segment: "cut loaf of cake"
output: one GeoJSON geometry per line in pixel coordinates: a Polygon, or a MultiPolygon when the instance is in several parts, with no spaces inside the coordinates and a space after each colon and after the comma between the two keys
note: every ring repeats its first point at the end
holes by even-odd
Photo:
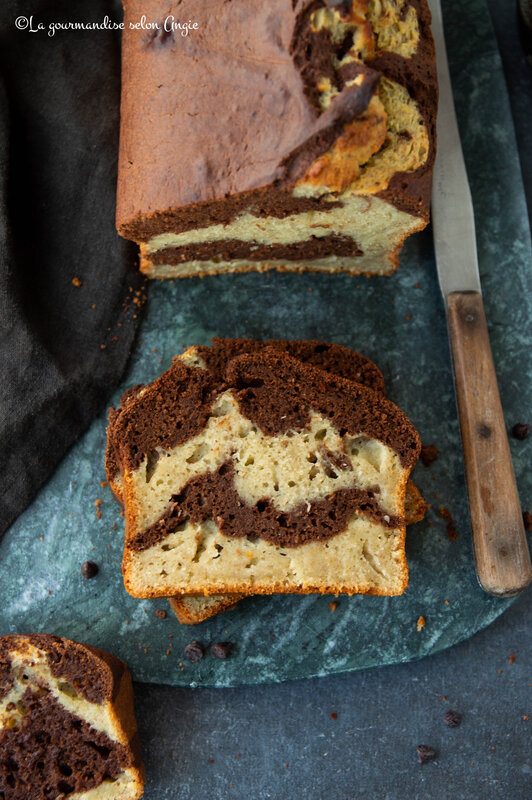
{"type": "Polygon", "coordinates": [[[134,714],[131,677],[124,663],[110,653],[49,634],[0,636],[0,795],[3,800],[52,800],[67,797],[71,800],[137,800],[143,793],[144,774],[134,714]]]}
{"type": "Polygon", "coordinates": [[[270,268],[360,273],[389,273],[396,268],[404,238],[427,225],[434,157],[437,90],[434,47],[430,29],[430,13],[426,0],[234,0],[171,0],[163,7],[158,0],[124,0],[120,147],[116,221],[119,234],[141,244],[141,270],[151,277],[177,277],[270,268]],[[167,20],[193,20],[194,26],[185,36],[167,20]],[[136,24],[143,14],[160,28],[146,32],[136,24]]]}
{"type": "Polygon", "coordinates": [[[192,366],[177,358],[166,373],[128,402],[113,424],[113,439],[121,474],[126,523],[123,570],[126,589],[136,597],[160,597],[176,594],[307,592],[397,594],[407,586],[407,569],[404,551],[406,483],[420,449],[418,434],[402,411],[374,391],[302,363],[273,349],[231,358],[222,380],[200,365],[192,366]]]}

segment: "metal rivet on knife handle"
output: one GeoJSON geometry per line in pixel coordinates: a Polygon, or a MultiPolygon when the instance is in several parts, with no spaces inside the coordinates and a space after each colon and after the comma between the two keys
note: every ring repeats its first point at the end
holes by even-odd
{"type": "Polygon", "coordinates": [[[531,568],[526,538],[494,367],[481,295],[476,292],[455,292],[447,296],[448,321],[464,455],[477,572],[480,583],[487,592],[499,596],[510,596],[520,593],[531,580],[531,568]]]}

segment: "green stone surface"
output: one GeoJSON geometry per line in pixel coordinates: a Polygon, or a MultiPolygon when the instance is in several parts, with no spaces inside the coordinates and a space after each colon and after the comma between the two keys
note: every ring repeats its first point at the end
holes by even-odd
{"type": "MultiPolygon", "coordinates": [[[[369,279],[319,275],[251,274],[151,284],[147,311],[126,379],[110,401],[116,405],[124,388],[151,380],[170,365],[172,356],[187,345],[208,343],[211,336],[318,338],[351,346],[375,360],[383,370],[389,395],[412,418],[425,444],[436,443],[441,457],[429,468],[417,466],[412,477],[432,507],[424,522],[410,528],[406,539],[411,585],[399,598],[340,597],[334,613],[329,607],[330,597],[281,596],[246,599],[233,610],[193,628],[180,626],[165,601],[138,601],[125,594],[120,573],[123,519],[104,481],[105,416],[101,416],[72,450],[30,508],[17,520],[0,544],[0,633],[45,631],[96,644],[126,659],[136,680],[173,684],[231,686],[329,674],[419,658],[467,638],[501,614],[511,602],[488,597],[479,587],[475,577],[464,476],[443,305],[438,288],[430,229],[409,240],[402,254],[400,271],[390,277],[369,279]],[[225,639],[236,644],[231,658],[221,662],[209,654],[195,665],[182,658],[185,645],[194,638],[207,645],[225,639]],[[452,541],[438,512],[441,505],[450,509],[459,537],[452,541]],[[89,558],[101,567],[98,576],[88,581],[81,576],[80,565],[89,558]],[[426,627],[418,633],[415,623],[421,614],[426,618],[426,627]],[[168,610],[166,619],[156,617],[156,609],[168,610]]],[[[461,19],[448,43],[458,114],[475,207],[480,267],[487,315],[507,426],[528,418],[531,393],[532,294],[530,237],[505,83],[489,19],[482,2],[445,2],[446,19],[461,19]]],[[[531,495],[530,462],[532,439],[510,442],[523,506],[531,495]]]]}

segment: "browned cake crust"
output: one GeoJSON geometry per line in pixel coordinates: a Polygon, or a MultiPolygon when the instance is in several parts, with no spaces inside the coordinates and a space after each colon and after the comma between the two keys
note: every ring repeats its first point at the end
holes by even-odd
{"type": "Polygon", "coordinates": [[[117,204],[117,227],[121,234],[140,242],[163,230],[181,231],[216,222],[226,223],[255,200],[258,214],[280,216],[317,206],[312,199],[295,200],[289,191],[317,157],[327,151],[341,134],[345,123],[355,119],[366,110],[380,77],[377,71],[361,70],[362,84],[345,88],[327,112],[320,114],[313,94],[325,63],[330,63],[335,46],[326,32],[313,38],[310,54],[305,35],[311,9],[323,4],[273,0],[267,5],[252,1],[229,4],[219,0],[207,4],[193,0],[170,3],[162,10],[159,0],[126,0],[122,64],[121,136],[117,204]],[[163,30],[158,36],[130,29],[128,24],[143,14],[162,23],[167,15],[192,17],[199,28],[186,38],[163,30]],[[209,60],[208,77],[206,81],[205,60],[209,60]],[[223,29],[224,47],[218,46],[223,29]],[[141,101],[144,113],[137,113],[141,101]]]}
{"type": "Polygon", "coordinates": [[[0,636],[0,787],[5,791],[5,800],[40,800],[73,794],[78,798],[91,797],[97,788],[99,798],[133,799],[141,796],[144,777],[139,740],[133,713],[133,696],[131,679],[125,664],[114,656],[97,648],[47,634],[0,636]]]}

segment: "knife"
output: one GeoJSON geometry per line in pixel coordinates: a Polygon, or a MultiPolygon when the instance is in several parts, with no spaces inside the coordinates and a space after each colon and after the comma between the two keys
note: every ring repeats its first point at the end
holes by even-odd
{"type": "Polygon", "coordinates": [[[490,345],[482,298],[476,247],[473,209],[455,113],[443,29],[440,0],[429,0],[433,20],[432,29],[436,47],[440,99],[437,119],[438,149],[434,170],[432,200],[432,220],[438,277],[446,308],[449,337],[462,442],[477,574],[480,585],[486,592],[499,597],[511,597],[523,591],[531,580],[531,564],[490,345]]]}

